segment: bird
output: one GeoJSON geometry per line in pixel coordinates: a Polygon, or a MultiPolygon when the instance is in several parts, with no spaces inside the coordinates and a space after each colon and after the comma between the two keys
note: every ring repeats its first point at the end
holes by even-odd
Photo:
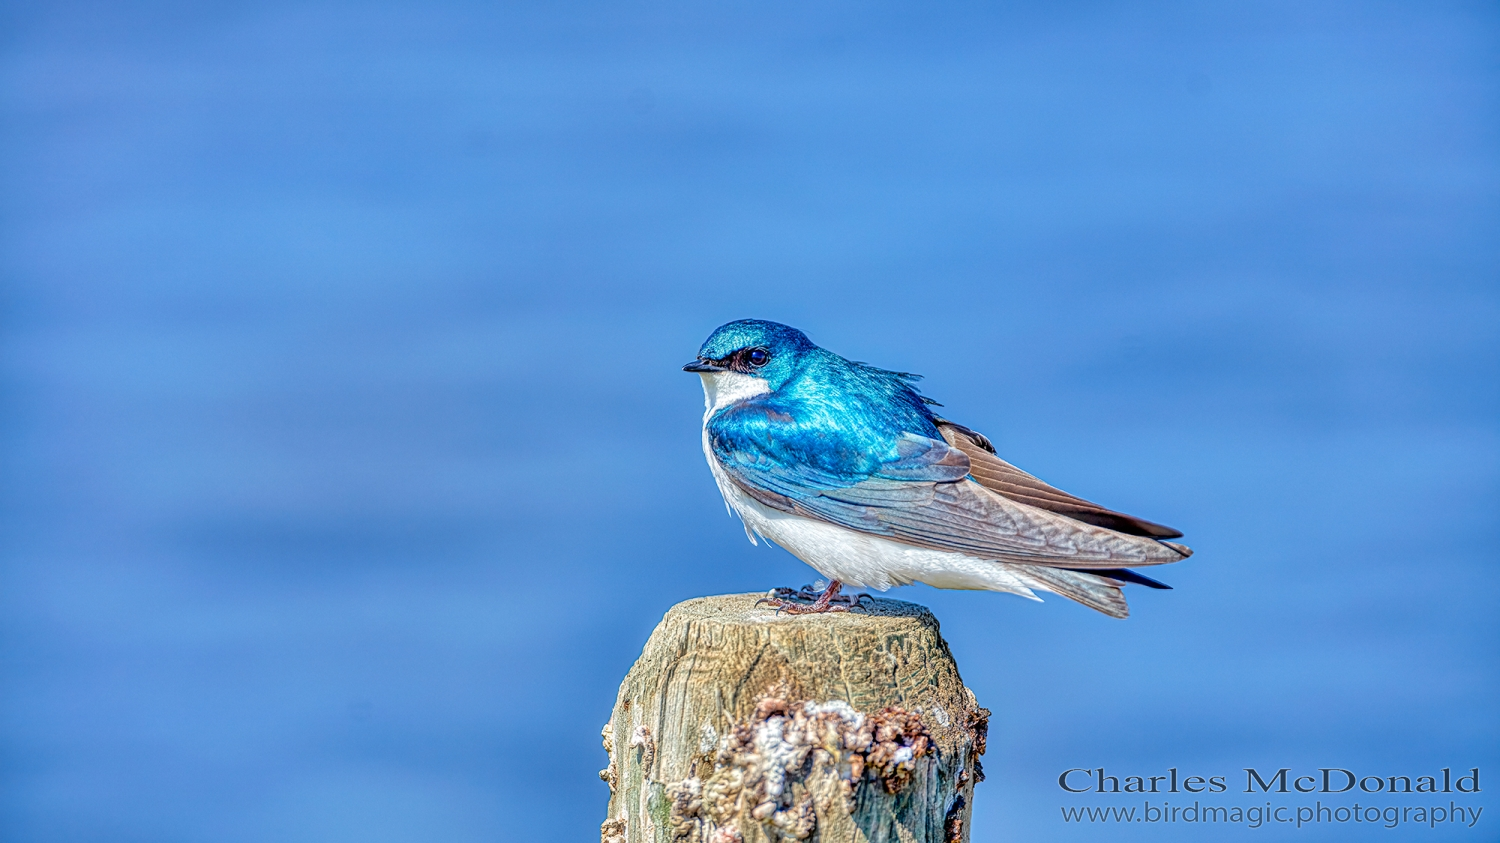
{"type": "Polygon", "coordinates": [[[1000,458],[988,437],[936,414],[937,402],[918,393],[916,375],[852,361],[819,346],[796,328],[766,320],[742,319],[717,327],[682,370],[700,375],[705,397],[701,446],[727,509],[738,515],[752,544],[762,538],[787,550],[827,579],[826,588],[773,588],[762,602],[794,614],[850,611],[869,595],[841,594],[843,586],[880,590],[920,582],[939,588],[1008,592],[1038,601],[1037,590],[1057,594],[1116,619],[1129,616],[1124,585],[1171,588],[1130,568],[1170,564],[1191,556],[1192,549],[1169,540],[1183,536],[1178,530],[1111,510],[1055,488],[1000,458]]]}

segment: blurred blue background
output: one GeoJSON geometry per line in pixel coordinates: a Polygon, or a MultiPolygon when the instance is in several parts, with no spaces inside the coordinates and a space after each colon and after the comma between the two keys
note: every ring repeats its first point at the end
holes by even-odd
{"type": "MultiPolygon", "coordinates": [[[[1115,802],[1063,797],[1055,777],[1071,766],[1147,775],[1342,765],[1382,776],[1478,766],[1500,777],[1500,626],[1495,583],[1500,493],[1500,10],[1490,3],[916,4],[7,3],[0,14],[0,276],[3,280],[3,560],[0,565],[0,834],[6,841],[463,841],[596,839],[606,800],[599,735],[623,675],[664,610],[690,596],[808,583],[815,574],[780,550],[751,547],[725,513],[699,450],[700,384],[677,369],[717,324],[747,315],[789,322],[845,356],[928,375],[923,389],[1019,465],[1070,491],[1183,529],[1197,556],[1161,574],[1177,591],[1131,590],[1135,618],[1117,623],[1057,597],[1040,606],[1003,595],[899,589],[936,610],[968,683],[995,714],[974,840],[1206,839],[1200,827],[1065,827],[1058,806],[1115,802]]],[[[1356,840],[1391,832],[1352,827],[1212,829],[1215,839],[1356,840]]],[[[1424,839],[1491,839],[1500,807],[1486,789],[1478,828],[1426,833],[1424,839]]]]}

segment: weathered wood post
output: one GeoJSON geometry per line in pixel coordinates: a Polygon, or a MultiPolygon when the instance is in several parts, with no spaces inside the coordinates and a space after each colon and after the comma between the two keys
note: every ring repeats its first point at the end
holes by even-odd
{"type": "Polygon", "coordinates": [[[933,614],[916,604],[879,598],[856,612],[793,616],[754,605],[759,595],[728,595],[687,600],[668,611],[624,681],[603,736],[610,764],[599,774],[610,786],[608,816],[601,828],[601,843],[768,843],[787,839],[826,843],[956,843],[967,840],[974,785],[980,780],[988,714],[963,684],[933,614]]]}

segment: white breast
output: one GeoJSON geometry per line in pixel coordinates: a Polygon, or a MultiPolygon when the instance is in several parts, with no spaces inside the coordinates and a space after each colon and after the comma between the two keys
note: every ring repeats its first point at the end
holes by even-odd
{"type": "Polygon", "coordinates": [[[702,373],[706,407],[702,443],[707,462],[728,507],[741,518],[752,543],[757,535],[782,547],[829,579],[836,579],[851,587],[882,590],[919,581],[939,588],[1007,591],[1035,598],[1030,588],[1039,586],[1013,565],[957,553],[922,549],[768,507],[744,493],[728,476],[711,450],[706,423],[720,409],[771,391],[763,380],[736,372],[702,373]]]}

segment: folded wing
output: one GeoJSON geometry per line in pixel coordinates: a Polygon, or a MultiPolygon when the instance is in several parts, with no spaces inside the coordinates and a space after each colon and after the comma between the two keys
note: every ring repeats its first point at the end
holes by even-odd
{"type": "Polygon", "coordinates": [[[1123,533],[1165,539],[1181,537],[1182,533],[1175,529],[1111,510],[1062,491],[1019,469],[996,456],[992,445],[986,437],[964,426],[938,419],[937,426],[946,442],[962,452],[971,460],[970,475],[981,485],[1008,499],[1123,533]]]}
{"type": "MultiPolygon", "coordinates": [[[[817,435],[776,435],[756,407],[716,415],[708,429],[712,452],[731,479],[747,493],[769,507],[924,548],[959,552],[993,560],[1089,571],[1113,579],[1120,568],[1177,562],[1191,551],[1156,540],[1150,536],[1123,532],[1000,494],[971,476],[975,459],[947,442],[906,433],[893,442],[873,443],[821,430],[817,435]]],[[[1052,489],[1057,494],[1106,513],[1093,505],[1052,489]]]]}

